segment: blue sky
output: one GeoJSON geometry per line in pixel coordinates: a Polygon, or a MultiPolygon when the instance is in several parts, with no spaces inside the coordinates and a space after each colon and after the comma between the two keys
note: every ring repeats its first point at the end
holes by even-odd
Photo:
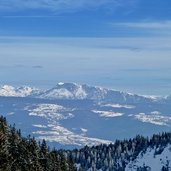
{"type": "Polygon", "coordinates": [[[157,32],[160,27],[158,29],[157,25],[164,24],[170,26],[171,14],[171,4],[170,0],[126,0],[128,1],[120,0],[52,0],[0,0],[0,35],[21,36],[40,36],[81,37],[92,37],[131,36],[142,36],[152,34],[151,32],[153,31],[157,32]],[[146,28],[145,26],[150,23],[156,23],[156,27],[146,28]],[[143,23],[144,27],[135,27],[143,23]],[[132,24],[132,28],[131,26],[126,24],[132,24]]]}
{"type": "Polygon", "coordinates": [[[141,94],[151,94],[162,95],[171,94],[171,56],[171,1],[169,0],[106,0],[9,0],[0,0],[0,7],[0,76],[1,84],[10,84],[19,85],[26,84],[43,87],[49,87],[55,85],[58,81],[86,83],[93,85],[98,85],[141,94]]]}

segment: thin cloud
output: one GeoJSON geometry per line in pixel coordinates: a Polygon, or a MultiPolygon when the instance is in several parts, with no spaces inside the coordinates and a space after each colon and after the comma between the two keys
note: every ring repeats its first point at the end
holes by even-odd
{"type": "MultiPolygon", "coordinates": [[[[96,9],[102,7],[108,6],[112,6],[112,8],[123,6],[125,6],[125,2],[122,0],[1,0],[0,3],[0,9],[3,10],[13,10],[18,11],[26,9],[47,9],[57,11],[68,10],[68,11],[72,10],[76,10],[87,9],[85,8],[92,9],[90,8],[96,9]]],[[[126,5],[131,4],[135,0],[128,0],[126,3],[126,5]]]]}
{"type": "Polygon", "coordinates": [[[171,21],[154,22],[153,21],[151,22],[133,22],[119,23],[111,24],[114,26],[126,27],[131,28],[148,29],[171,29],[171,21]]]}
{"type": "Polygon", "coordinates": [[[121,30],[126,30],[127,33],[131,33],[135,32],[141,35],[146,36],[161,36],[159,37],[166,36],[171,36],[171,20],[167,20],[163,21],[149,21],[135,22],[131,22],[115,23],[109,23],[110,25],[113,29],[118,28],[123,29],[121,30]]]}
{"type": "Polygon", "coordinates": [[[44,67],[41,65],[34,65],[32,66],[20,64],[17,64],[13,65],[0,65],[0,69],[21,69],[26,68],[29,69],[27,68],[37,69],[41,69],[44,67]]]}
{"type": "Polygon", "coordinates": [[[42,69],[44,67],[40,65],[34,65],[36,66],[32,66],[32,68],[37,69],[42,69]]]}
{"type": "Polygon", "coordinates": [[[28,15],[30,16],[26,15],[3,15],[5,16],[1,16],[1,18],[60,18],[64,16],[49,15],[28,15]]]}

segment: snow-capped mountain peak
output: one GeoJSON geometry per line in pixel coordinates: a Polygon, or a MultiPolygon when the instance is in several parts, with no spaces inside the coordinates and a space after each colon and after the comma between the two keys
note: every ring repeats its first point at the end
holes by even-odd
{"type": "Polygon", "coordinates": [[[33,88],[26,86],[16,88],[12,86],[6,85],[0,87],[0,96],[5,96],[24,97],[28,97],[26,96],[33,97],[47,99],[73,99],[77,100],[84,99],[92,100],[100,102],[109,102],[125,104],[126,103],[133,103],[157,101],[159,99],[161,100],[161,98],[157,98],[158,97],[153,98],[141,95],[132,94],[115,90],[94,86],[90,86],[86,84],[80,85],[81,84],[71,83],[67,83],[59,82],[56,86],[50,89],[43,91],[33,88]]]}
{"type": "Polygon", "coordinates": [[[44,92],[44,93],[39,96],[40,98],[57,99],[85,99],[87,95],[85,91],[82,86],[75,83],[63,83],[61,82],[59,83],[53,88],[44,92]]]}
{"type": "Polygon", "coordinates": [[[106,94],[107,94],[108,90],[104,88],[99,87],[91,86],[84,84],[82,85],[74,83],[64,83],[60,82],[53,88],[47,91],[40,95],[41,98],[56,99],[84,99],[99,100],[104,99],[106,94]]]}
{"type": "Polygon", "coordinates": [[[150,97],[133,94],[119,91],[111,89],[104,88],[95,86],[90,86],[86,84],[81,85],[74,83],[64,83],[60,82],[53,88],[46,91],[39,95],[39,98],[54,99],[86,99],[98,101],[108,102],[127,103],[146,102],[157,100],[157,98],[152,98],[150,97]]]}

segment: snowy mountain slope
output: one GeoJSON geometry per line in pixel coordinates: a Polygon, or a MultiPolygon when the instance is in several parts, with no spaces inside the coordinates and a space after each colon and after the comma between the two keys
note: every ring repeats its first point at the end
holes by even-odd
{"type": "Polygon", "coordinates": [[[56,99],[85,99],[87,96],[86,92],[84,90],[81,85],[80,85],[73,83],[58,83],[55,87],[46,91],[38,96],[39,98],[56,99]]]}
{"type": "Polygon", "coordinates": [[[6,85],[2,85],[4,86],[0,86],[0,96],[19,97],[26,97],[31,95],[35,95],[41,92],[39,91],[41,90],[35,89],[37,88],[33,88],[26,86],[24,86],[16,88],[12,86],[6,85]]]}
{"type": "MultiPolygon", "coordinates": [[[[85,85],[81,85],[74,83],[58,83],[56,86],[50,89],[46,90],[42,90],[26,86],[18,87],[17,88],[9,85],[0,86],[0,96],[24,97],[32,97],[36,98],[53,99],[89,99],[101,102],[105,102],[124,103],[130,103],[149,102],[156,101],[161,99],[153,96],[145,96],[127,93],[110,89],[108,89],[100,87],[95,87],[84,84],[85,85]]],[[[167,100],[170,99],[168,95],[167,100]]]]}
{"type": "Polygon", "coordinates": [[[99,146],[85,147],[76,152],[72,155],[78,169],[79,170],[91,171],[95,170],[100,171],[171,171],[171,132],[164,132],[166,133],[155,134],[150,137],[145,137],[138,135],[131,139],[118,140],[113,143],[108,145],[104,144],[99,146]]]}
{"type": "Polygon", "coordinates": [[[148,148],[145,153],[141,152],[135,160],[128,163],[126,167],[125,171],[137,171],[138,168],[145,168],[151,171],[162,171],[162,168],[165,167],[170,168],[169,170],[171,170],[171,149],[171,145],[169,144],[158,153],[157,153],[159,150],[160,149],[156,147],[152,148],[148,148]]]}
{"type": "Polygon", "coordinates": [[[0,113],[7,117],[11,124],[15,123],[17,127],[23,130],[24,135],[32,134],[38,139],[44,138],[56,146],[84,146],[85,144],[94,145],[112,142],[118,139],[131,138],[138,134],[145,135],[151,135],[163,131],[169,131],[171,126],[171,101],[166,101],[166,98],[159,98],[147,97],[125,93],[119,91],[109,90],[104,88],[94,87],[86,85],[81,85],[70,83],[59,83],[58,85],[51,89],[45,91],[29,88],[16,88],[8,86],[0,89],[1,94],[0,99],[0,113]]]}
{"type": "Polygon", "coordinates": [[[127,103],[139,103],[141,102],[146,103],[154,101],[158,99],[157,97],[149,96],[142,96],[134,94],[127,93],[119,91],[108,89],[100,87],[95,87],[84,84],[85,85],[81,85],[74,83],[59,83],[53,88],[48,90],[37,96],[38,98],[55,99],[89,99],[101,102],[107,102],[122,103],[120,104],[127,103]]]}

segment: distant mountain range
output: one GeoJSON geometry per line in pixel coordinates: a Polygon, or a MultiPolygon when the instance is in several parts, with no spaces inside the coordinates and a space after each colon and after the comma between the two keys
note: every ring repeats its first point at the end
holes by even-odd
{"type": "Polygon", "coordinates": [[[32,96],[40,92],[38,91],[40,90],[26,86],[18,87],[16,88],[12,86],[8,85],[2,85],[4,86],[0,86],[0,96],[9,97],[25,97],[29,96],[33,95],[32,96]]]}
{"type": "Polygon", "coordinates": [[[158,132],[170,130],[171,124],[171,96],[164,97],[146,96],[133,94],[99,87],[90,86],[85,84],[81,85],[73,83],[59,83],[54,87],[47,90],[42,90],[25,86],[16,88],[12,86],[6,85],[0,87],[0,113],[7,117],[11,124],[15,123],[17,127],[22,129],[25,135],[32,134],[38,139],[42,139],[45,138],[51,144],[68,148],[72,148],[78,146],[91,145],[95,145],[103,143],[110,143],[117,139],[121,139],[133,137],[137,134],[147,135],[151,135],[158,132]]]}
{"type": "Polygon", "coordinates": [[[51,89],[45,90],[44,91],[39,89],[26,86],[18,87],[16,88],[12,86],[6,85],[0,87],[0,96],[4,96],[9,97],[7,96],[20,97],[30,97],[48,99],[80,99],[78,100],[85,99],[89,99],[97,101],[115,102],[126,103],[137,103],[143,101],[149,102],[150,101],[158,100],[161,98],[154,96],[145,96],[128,93],[123,92],[115,90],[103,88],[101,87],[95,87],[84,84],[85,85],[81,85],[74,83],[63,83],[61,82],[51,89]]]}

